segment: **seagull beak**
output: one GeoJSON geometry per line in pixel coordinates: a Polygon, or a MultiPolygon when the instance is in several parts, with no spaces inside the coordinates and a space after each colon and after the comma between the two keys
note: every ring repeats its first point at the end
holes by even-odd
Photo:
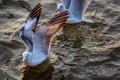
{"type": "Polygon", "coordinates": [[[26,60],[27,59],[23,58],[23,62],[26,62],[26,60]]]}

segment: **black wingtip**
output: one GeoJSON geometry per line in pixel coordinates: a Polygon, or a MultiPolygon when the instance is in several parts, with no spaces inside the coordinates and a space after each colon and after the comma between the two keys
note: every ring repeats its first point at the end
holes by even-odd
{"type": "Polygon", "coordinates": [[[42,11],[41,4],[39,2],[31,11],[27,19],[30,18],[32,19],[36,17],[39,19],[39,18],[41,14],[41,9],[42,11]]]}

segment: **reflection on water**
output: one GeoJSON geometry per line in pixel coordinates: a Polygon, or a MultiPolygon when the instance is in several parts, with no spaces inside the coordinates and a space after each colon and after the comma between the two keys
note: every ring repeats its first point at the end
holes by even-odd
{"type": "Polygon", "coordinates": [[[22,67],[21,79],[19,80],[52,80],[52,77],[54,69],[52,65],[49,60],[50,59],[46,59],[44,62],[39,65],[35,66],[36,67],[32,67],[25,65],[23,66],[25,67],[22,67]]]}

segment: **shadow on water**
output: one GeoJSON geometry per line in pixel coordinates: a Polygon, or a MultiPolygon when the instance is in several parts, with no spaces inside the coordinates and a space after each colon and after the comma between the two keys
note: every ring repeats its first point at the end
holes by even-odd
{"type": "Polygon", "coordinates": [[[22,68],[21,74],[22,74],[19,80],[52,80],[52,77],[54,69],[52,64],[50,63],[49,59],[46,59],[45,61],[38,65],[34,67],[31,67],[24,64],[24,66],[22,68]]]}

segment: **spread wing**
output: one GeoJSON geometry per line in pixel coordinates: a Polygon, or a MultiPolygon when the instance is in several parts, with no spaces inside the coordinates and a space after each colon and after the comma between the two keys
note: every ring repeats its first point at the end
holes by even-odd
{"type": "Polygon", "coordinates": [[[63,12],[59,14],[56,15],[48,21],[41,26],[39,27],[38,31],[41,36],[44,36],[51,37],[55,34],[64,26],[66,21],[67,21],[68,15],[69,14],[66,10],[65,12],[63,12]]]}
{"type": "Polygon", "coordinates": [[[39,18],[41,14],[41,9],[42,11],[41,4],[39,2],[32,10],[27,18],[23,24],[23,26],[25,29],[26,30],[32,30],[30,29],[35,30],[36,29],[39,18]]]}
{"type": "Polygon", "coordinates": [[[53,36],[54,35],[64,26],[66,21],[67,21],[68,16],[68,12],[66,11],[67,12],[63,12],[61,13],[56,15],[48,21],[38,28],[38,30],[36,30],[35,35],[36,39],[35,37],[34,40],[33,44],[34,42],[33,46],[39,46],[39,48],[43,50],[43,51],[47,53],[50,47],[49,48],[51,40],[53,36]]]}
{"type": "Polygon", "coordinates": [[[87,8],[91,1],[92,0],[72,0],[70,5],[69,10],[70,13],[75,15],[76,17],[81,18],[82,18],[82,17],[84,14],[87,8]]]}
{"type": "Polygon", "coordinates": [[[68,9],[71,3],[71,0],[62,0],[62,2],[64,5],[66,9],[68,9]]]}
{"type": "Polygon", "coordinates": [[[24,42],[25,43],[28,50],[28,51],[32,51],[33,44],[32,41],[32,37],[34,33],[32,32],[35,31],[36,29],[39,18],[41,14],[41,8],[42,10],[40,3],[36,5],[32,10],[27,18],[23,24],[23,26],[20,32],[20,36],[21,38],[24,42]],[[33,30],[34,31],[32,31],[32,30],[33,30]]]}

